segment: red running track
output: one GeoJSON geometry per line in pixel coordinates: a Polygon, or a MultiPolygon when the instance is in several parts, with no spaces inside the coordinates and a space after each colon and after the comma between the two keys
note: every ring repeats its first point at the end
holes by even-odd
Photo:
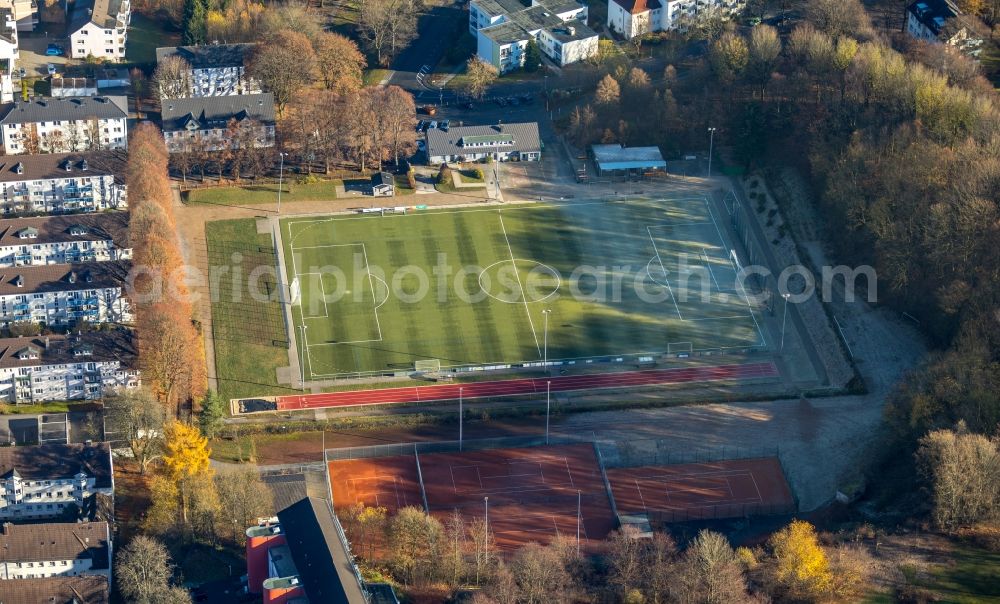
{"type": "Polygon", "coordinates": [[[704,367],[693,367],[614,373],[552,377],[545,379],[518,379],[483,382],[364,390],[305,395],[279,396],[276,400],[278,410],[285,410],[338,407],[395,403],[433,402],[459,399],[459,388],[466,399],[546,393],[546,382],[551,382],[551,392],[558,392],[692,382],[701,382],[770,377],[778,377],[778,371],[773,362],[746,363],[704,367]]]}

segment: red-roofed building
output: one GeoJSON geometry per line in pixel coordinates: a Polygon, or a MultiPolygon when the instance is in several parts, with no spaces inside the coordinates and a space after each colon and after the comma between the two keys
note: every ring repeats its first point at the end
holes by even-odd
{"type": "Polygon", "coordinates": [[[607,27],[620,35],[629,39],[653,32],[674,29],[684,29],[691,23],[702,17],[714,14],[725,16],[731,16],[743,10],[746,0],[609,0],[607,27]]]}

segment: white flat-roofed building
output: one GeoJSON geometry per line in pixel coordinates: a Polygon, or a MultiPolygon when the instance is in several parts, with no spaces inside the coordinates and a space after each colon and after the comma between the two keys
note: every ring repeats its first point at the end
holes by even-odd
{"type": "Polygon", "coordinates": [[[140,375],[137,365],[134,337],[130,331],[120,330],[90,332],[67,336],[56,335],[0,339],[0,401],[15,403],[99,399],[112,390],[139,387],[140,375]]]}
{"type": "Polygon", "coordinates": [[[5,216],[94,212],[112,209],[125,209],[127,205],[127,188],[124,182],[126,155],[120,151],[99,151],[85,154],[42,154],[0,158],[0,213],[5,216]]]}
{"type": "Polygon", "coordinates": [[[69,505],[82,508],[86,500],[96,495],[112,497],[114,491],[113,466],[110,445],[106,443],[90,444],[51,444],[0,448],[0,519],[5,521],[43,519],[61,516],[69,505]]]}
{"type": "Polygon", "coordinates": [[[92,97],[51,97],[7,103],[0,110],[0,126],[6,155],[46,153],[82,152],[109,149],[127,149],[127,102],[125,96],[96,96],[92,97]]]}
{"type": "Polygon", "coordinates": [[[132,311],[124,290],[126,277],[132,265],[127,261],[115,261],[37,266],[23,266],[0,269],[0,325],[29,322],[51,327],[72,325],[78,322],[93,323],[132,323],[132,311]]]}
{"type": "Polygon", "coordinates": [[[597,55],[599,35],[586,25],[588,8],[574,0],[532,0],[531,7],[526,7],[516,0],[473,0],[470,5],[469,29],[477,38],[477,54],[480,59],[493,65],[503,74],[524,66],[525,50],[530,40],[536,41],[540,51],[557,65],[562,66],[581,61],[597,55]]]}
{"type": "MultiPolygon", "coordinates": [[[[52,523],[17,525],[6,523],[0,524],[0,580],[33,579],[95,575],[110,578],[111,570],[112,541],[108,523],[103,522],[52,523]]],[[[0,595],[4,585],[0,582],[0,595]]]]}
{"type": "Polygon", "coordinates": [[[0,221],[0,268],[30,265],[38,265],[112,261],[130,259],[132,254],[128,241],[128,212],[123,212],[100,213],[11,219],[0,221]]]}

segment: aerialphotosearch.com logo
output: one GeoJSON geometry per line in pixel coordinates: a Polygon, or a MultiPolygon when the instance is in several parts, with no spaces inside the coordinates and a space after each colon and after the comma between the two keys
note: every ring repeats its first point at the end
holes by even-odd
{"type": "Polygon", "coordinates": [[[825,303],[837,298],[852,303],[860,286],[868,302],[877,302],[877,276],[873,266],[823,266],[819,276],[803,265],[789,266],[776,275],[767,267],[758,265],[740,266],[735,261],[710,260],[702,254],[678,253],[669,267],[655,256],[646,262],[565,267],[526,259],[505,259],[486,265],[451,265],[445,253],[439,253],[433,267],[406,265],[389,271],[368,263],[364,253],[353,254],[350,265],[303,265],[301,258],[295,257],[296,273],[288,276],[289,283],[282,288],[276,267],[266,264],[245,267],[242,254],[233,253],[229,264],[209,266],[208,274],[194,266],[184,265],[169,275],[161,275],[155,268],[134,266],[127,279],[128,296],[138,304],[170,300],[199,301],[207,287],[213,301],[283,302],[302,305],[307,315],[321,313],[325,307],[341,301],[372,302],[379,306],[392,299],[406,305],[424,303],[430,295],[441,305],[455,299],[470,304],[494,301],[515,304],[553,302],[566,296],[580,302],[612,304],[630,299],[652,304],[696,302],[707,303],[748,303],[756,307],[772,304],[772,290],[790,303],[802,303],[818,294],[825,303]]]}

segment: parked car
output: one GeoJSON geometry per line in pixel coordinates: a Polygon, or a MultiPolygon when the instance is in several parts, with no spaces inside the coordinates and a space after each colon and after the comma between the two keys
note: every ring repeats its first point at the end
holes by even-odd
{"type": "Polygon", "coordinates": [[[24,67],[20,67],[22,68],[19,68],[19,75],[21,78],[25,78],[26,76],[26,70],[24,67]]]}
{"type": "Polygon", "coordinates": [[[433,120],[429,122],[427,130],[428,129],[434,129],[438,127],[438,122],[433,120]]]}
{"type": "Polygon", "coordinates": [[[49,43],[45,52],[46,56],[63,56],[65,51],[62,46],[54,43],[49,43]]]}
{"type": "Polygon", "coordinates": [[[56,73],[56,67],[54,64],[50,63],[48,64],[47,65],[47,71],[48,75],[55,75],[56,73]]]}
{"type": "Polygon", "coordinates": [[[450,120],[443,120],[438,123],[438,128],[446,132],[447,132],[450,126],[450,120]]]}
{"type": "Polygon", "coordinates": [[[437,108],[433,105],[426,105],[421,107],[419,111],[427,115],[432,116],[436,114],[437,108]]]}
{"type": "Polygon", "coordinates": [[[415,128],[416,133],[417,132],[422,132],[425,130],[427,122],[424,120],[419,120],[415,128]]]}

